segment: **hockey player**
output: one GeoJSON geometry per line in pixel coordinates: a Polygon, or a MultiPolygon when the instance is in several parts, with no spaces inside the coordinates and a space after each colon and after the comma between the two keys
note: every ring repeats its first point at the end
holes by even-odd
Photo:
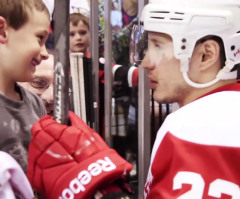
{"type": "Polygon", "coordinates": [[[190,0],[150,0],[149,4],[144,8],[141,23],[148,36],[148,49],[141,66],[147,70],[151,87],[154,91],[154,99],[161,103],[168,103],[177,102],[181,108],[168,116],[159,130],[155,142],[152,152],[151,163],[145,187],[145,198],[152,199],[171,199],[179,198],[184,199],[228,198],[240,198],[240,177],[239,173],[240,163],[240,130],[239,126],[240,98],[240,84],[237,84],[237,72],[240,61],[240,25],[239,21],[240,13],[240,0],[224,0],[214,1],[204,0],[200,1],[190,0]]]}

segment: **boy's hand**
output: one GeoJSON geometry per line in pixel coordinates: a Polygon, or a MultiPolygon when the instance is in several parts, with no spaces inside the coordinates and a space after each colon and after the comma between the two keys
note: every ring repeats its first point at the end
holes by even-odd
{"type": "Polygon", "coordinates": [[[45,116],[41,118],[39,122],[35,123],[32,129],[32,140],[29,147],[29,162],[27,175],[31,184],[39,193],[48,198],[54,199],[77,198],[81,198],[88,199],[99,188],[107,185],[129,173],[132,168],[132,166],[121,157],[117,153],[115,150],[109,148],[99,135],[94,130],[89,127],[77,116],[73,113],[69,112],[71,126],[67,126],[56,122],[51,116],[45,116]]]}

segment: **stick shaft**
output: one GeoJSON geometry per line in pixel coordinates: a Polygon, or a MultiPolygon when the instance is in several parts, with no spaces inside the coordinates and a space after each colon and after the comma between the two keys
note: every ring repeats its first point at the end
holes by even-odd
{"type": "Polygon", "coordinates": [[[54,23],[54,53],[55,54],[54,59],[55,70],[54,75],[54,117],[56,121],[63,124],[67,124],[68,119],[69,101],[69,44],[69,1],[63,0],[55,0],[55,9],[53,17],[54,23]]]}

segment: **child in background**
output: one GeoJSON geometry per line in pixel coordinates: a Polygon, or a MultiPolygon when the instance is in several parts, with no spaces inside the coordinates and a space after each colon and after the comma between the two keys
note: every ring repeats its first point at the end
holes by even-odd
{"type": "MultiPolygon", "coordinates": [[[[89,47],[90,41],[90,37],[89,22],[88,18],[80,13],[74,13],[70,15],[70,34],[69,39],[70,47],[70,52],[80,52],[84,53],[85,57],[90,58],[89,47]]],[[[113,64],[112,67],[113,81],[118,85],[113,87],[115,95],[120,96],[128,87],[137,86],[138,76],[138,69],[134,66],[130,67],[116,64],[113,64]]],[[[99,122],[99,133],[104,136],[104,62],[99,62],[99,122]]]]}
{"type": "Polygon", "coordinates": [[[70,52],[80,52],[84,53],[85,56],[89,57],[89,53],[90,37],[89,23],[88,18],[83,15],[79,13],[72,13],[74,14],[70,14],[70,41],[69,39],[70,47],[70,52]]]}
{"type": "Polygon", "coordinates": [[[30,81],[33,79],[36,68],[42,61],[48,58],[48,53],[45,47],[45,43],[47,39],[50,25],[50,17],[47,9],[41,0],[0,0],[0,58],[1,56],[0,68],[0,150],[7,152],[16,159],[25,172],[27,168],[27,153],[30,140],[30,130],[33,123],[46,113],[45,109],[40,99],[35,95],[18,85],[17,82],[30,81]]]}

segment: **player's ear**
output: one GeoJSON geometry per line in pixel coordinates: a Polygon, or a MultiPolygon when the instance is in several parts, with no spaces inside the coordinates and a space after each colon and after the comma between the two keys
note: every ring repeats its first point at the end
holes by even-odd
{"type": "Polygon", "coordinates": [[[6,43],[7,39],[7,35],[6,31],[7,23],[5,19],[5,17],[4,19],[1,15],[0,17],[0,44],[2,44],[6,43]]]}
{"type": "Polygon", "coordinates": [[[204,70],[210,68],[212,66],[217,65],[215,64],[219,65],[219,63],[217,63],[220,59],[219,60],[220,52],[220,48],[219,44],[215,41],[210,39],[202,43],[200,49],[202,53],[201,54],[201,63],[200,70],[204,70]]]}

